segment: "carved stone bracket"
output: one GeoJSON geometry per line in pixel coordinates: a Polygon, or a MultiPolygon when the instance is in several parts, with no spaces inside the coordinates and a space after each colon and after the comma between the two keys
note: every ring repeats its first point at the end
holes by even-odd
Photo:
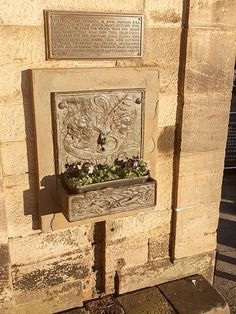
{"type": "Polygon", "coordinates": [[[156,181],[151,179],[144,183],[131,185],[123,185],[115,187],[109,187],[97,190],[70,195],[66,192],[62,186],[60,186],[59,193],[59,199],[64,214],[69,221],[73,221],[108,215],[148,207],[155,206],[156,202],[156,181]]]}

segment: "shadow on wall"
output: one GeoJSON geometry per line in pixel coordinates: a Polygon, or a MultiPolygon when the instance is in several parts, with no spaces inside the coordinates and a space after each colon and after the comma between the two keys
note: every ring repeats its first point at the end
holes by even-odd
{"type": "Polygon", "coordinates": [[[35,140],[34,120],[33,113],[32,99],[31,94],[31,70],[26,70],[21,72],[21,88],[23,99],[23,103],[24,113],[26,141],[27,157],[28,164],[29,170],[28,176],[29,182],[29,189],[23,192],[24,210],[24,215],[32,215],[32,229],[36,230],[40,228],[40,222],[38,209],[37,198],[37,184],[36,173],[35,169],[37,169],[36,157],[35,140]]]}

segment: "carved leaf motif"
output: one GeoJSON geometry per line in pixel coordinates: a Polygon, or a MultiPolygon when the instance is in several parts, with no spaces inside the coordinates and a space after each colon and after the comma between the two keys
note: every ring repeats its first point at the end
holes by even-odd
{"type": "Polygon", "coordinates": [[[142,90],[117,90],[108,92],[103,91],[83,92],[68,94],[57,93],[55,97],[57,116],[57,125],[58,146],[60,172],[64,170],[64,164],[67,162],[73,162],[83,160],[91,160],[102,163],[109,163],[121,155],[128,156],[136,155],[141,156],[142,144],[142,108],[144,93],[142,90]],[[104,140],[100,142],[101,136],[104,140]]]}
{"type": "Polygon", "coordinates": [[[149,184],[147,185],[137,185],[121,188],[105,188],[105,189],[87,192],[77,196],[75,196],[72,202],[72,214],[76,216],[94,216],[104,214],[108,214],[111,212],[118,212],[124,210],[131,210],[140,207],[140,208],[154,205],[155,194],[155,189],[153,184],[149,184]]]}

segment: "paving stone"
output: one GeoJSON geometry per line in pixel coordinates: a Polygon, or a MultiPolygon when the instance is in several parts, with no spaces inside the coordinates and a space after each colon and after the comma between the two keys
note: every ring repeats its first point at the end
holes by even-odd
{"type": "Polygon", "coordinates": [[[124,314],[126,313],[122,307],[112,296],[108,296],[103,298],[91,301],[85,302],[85,307],[88,311],[89,314],[124,314]]]}
{"type": "Polygon", "coordinates": [[[123,307],[125,311],[125,314],[171,314],[176,313],[158,289],[157,287],[152,287],[154,288],[150,288],[123,295],[117,298],[119,302],[123,307]]]}
{"type": "Polygon", "coordinates": [[[219,313],[229,314],[230,312],[229,308],[226,302],[220,294],[209,283],[205,278],[200,275],[194,276],[171,282],[158,286],[160,290],[170,303],[176,311],[180,314],[185,314],[216,313],[221,314],[219,313]]]}

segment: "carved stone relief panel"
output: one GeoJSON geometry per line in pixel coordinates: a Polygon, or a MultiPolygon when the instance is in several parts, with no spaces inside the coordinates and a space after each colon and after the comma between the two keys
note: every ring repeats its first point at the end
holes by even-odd
{"type": "Polygon", "coordinates": [[[66,163],[71,163],[77,161],[81,161],[90,160],[96,163],[110,163],[115,159],[122,156],[127,157],[137,156],[142,157],[143,145],[143,131],[145,90],[141,89],[129,89],[127,90],[94,91],[59,93],[53,93],[53,127],[55,147],[56,167],[57,173],[63,172],[66,163]]]}

